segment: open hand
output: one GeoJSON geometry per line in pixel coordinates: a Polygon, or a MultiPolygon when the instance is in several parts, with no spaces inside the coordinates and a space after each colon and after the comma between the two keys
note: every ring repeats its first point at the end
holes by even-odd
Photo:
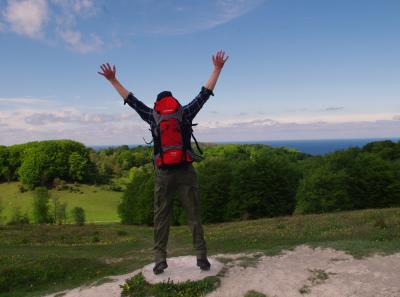
{"type": "Polygon", "coordinates": [[[226,61],[228,60],[229,56],[226,56],[226,59],[225,56],[225,52],[221,50],[216,53],[216,54],[212,56],[212,60],[215,68],[220,70],[221,69],[222,69],[226,61]]]}
{"type": "Polygon", "coordinates": [[[102,71],[97,73],[103,76],[108,80],[111,81],[116,79],[116,68],[114,64],[112,68],[111,67],[109,63],[105,64],[102,64],[100,67],[102,71]]]}

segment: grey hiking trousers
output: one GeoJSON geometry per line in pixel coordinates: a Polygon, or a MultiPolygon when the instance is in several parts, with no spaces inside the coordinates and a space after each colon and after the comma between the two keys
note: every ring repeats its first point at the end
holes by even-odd
{"type": "Polygon", "coordinates": [[[197,258],[205,257],[207,253],[203,230],[201,222],[200,201],[198,190],[197,175],[192,163],[182,167],[170,169],[160,169],[156,168],[155,186],[154,193],[154,241],[155,263],[163,262],[167,256],[166,250],[168,241],[171,219],[173,204],[173,199],[176,193],[180,194],[182,203],[187,215],[188,222],[193,238],[193,245],[196,251],[197,258]]]}

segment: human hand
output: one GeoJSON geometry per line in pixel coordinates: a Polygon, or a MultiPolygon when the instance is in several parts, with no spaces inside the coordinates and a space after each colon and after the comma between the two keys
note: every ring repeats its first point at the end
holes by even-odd
{"type": "Polygon", "coordinates": [[[100,67],[102,71],[103,72],[96,72],[99,74],[105,77],[107,80],[112,81],[116,79],[116,68],[114,64],[112,68],[111,67],[109,63],[105,64],[102,64],[100,67]]]}
{"type": "Polygon", "coordinates": [[[223,67],[226,61],[228,60],[229,56],[228,57],[227,55],[225,59],[225,52],[221,50],[222,51],[218,51],[215,55],[212,56],[212,60],[215,68],[219,70],[221,70],[223,67]]]}

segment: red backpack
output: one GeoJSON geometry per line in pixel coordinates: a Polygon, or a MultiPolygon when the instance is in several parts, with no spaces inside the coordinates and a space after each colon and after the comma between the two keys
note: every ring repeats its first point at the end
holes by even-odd
{"type": "Polygon", "coordinates": [[[153,111],[153,116],[157,125],[153,131],[155,149],[154,162],[158,168],[162,168],[178,166],[184,163],[191,163],[193,160],[189,151],[185,146],[185,141],[182,128],[183,116],[183,109],[179,102],[172,96],[167,96],[156,102],[153,111]]]}

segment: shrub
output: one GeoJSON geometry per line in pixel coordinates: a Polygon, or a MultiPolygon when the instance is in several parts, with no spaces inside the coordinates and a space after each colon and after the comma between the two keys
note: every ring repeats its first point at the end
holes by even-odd
{"type": "Polygon", "coordinates": [[[86,219],[85,218],[85,212],[83,208],[79,207],[76,207],[72,209],[72,213],[73,219],[76,224],[81,226],[85,224],[86,219]]]}
{"type": "Polygon", "coordinates": [[[34,219],[36,223],[41,224],[49,223],[52,221],[49,215],[49,194],[47,188],[43,187],[37,187],[34,192],[33,209],[33,213],[34,219]]]}

